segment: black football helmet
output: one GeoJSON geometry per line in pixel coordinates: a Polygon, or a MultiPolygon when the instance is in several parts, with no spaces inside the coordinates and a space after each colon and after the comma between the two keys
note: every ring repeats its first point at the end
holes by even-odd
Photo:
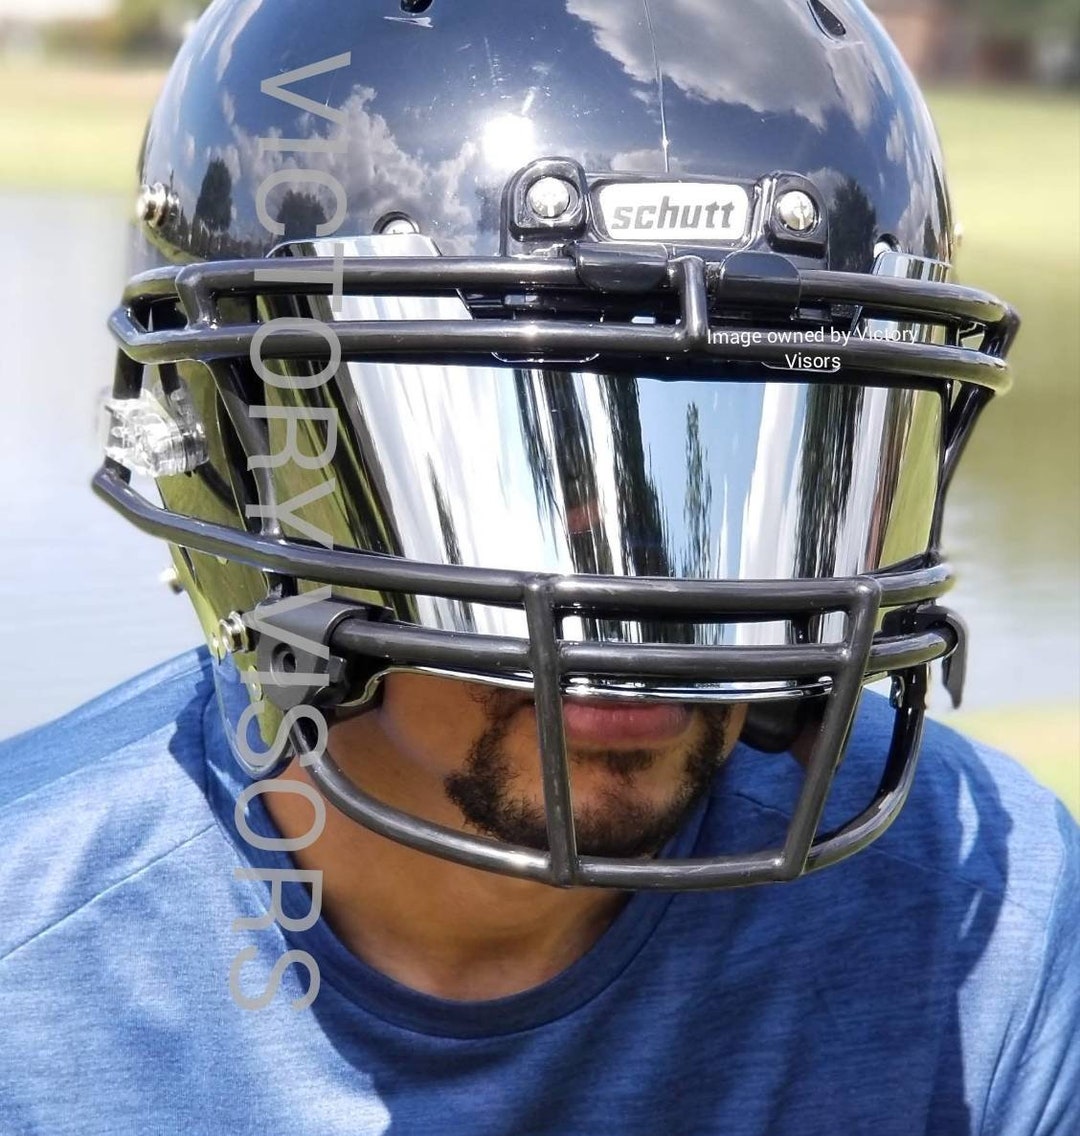
{"type": "Polygon", "coordinates": [[[110,324],[121,346],[97,491],[140,528],[166,540],[213,650],[220,703],[238,757],[253,777],[270,777],[298,754],[323,792],[349,816],[392,839],[468,865],[557,884],[634,888],[710,888],[790,879],[848,856],[881,834],[903,804],[916,766],[930,663],[941,659],[954,694],[962,681],[963,625],[937,602],[953,581],[939,548],[945,494],[978,413],[1008,382],[1005,358],[1019,320],[999,299],[949,282],[955,239],[938,142],[923,100],[894,47],[860,0],[539,0],[527,5],[460,0],[216,0],[183,45],[150,123],[142,152],[134,275],[110,324]],[[561,702],[582,697],[750,704],[745,742],[778,753],[799,740],[806,777],[785,838],[778,846],[690,862],[580,856],[576,846],[561,702]],[[535,692],[548,821],[548,849],[528,849],[440,827],[377,802],[348,781],[325,747],[327,723],[373,704],[383,675],[402,668],[535,692]],[[842,825],[821,832],[823,811],[864,683],[890,677],[896,725],[876,795],[842,825]],[[133,472],[155,478],[160,504],[132,484],[133,472]]]}

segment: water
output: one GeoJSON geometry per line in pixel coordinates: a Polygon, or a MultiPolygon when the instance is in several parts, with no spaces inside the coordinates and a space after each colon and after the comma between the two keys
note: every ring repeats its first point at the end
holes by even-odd
{"type": "MultiPolygon", "coordinates": [[[[200,634],[189,604],[157,582],[169,559],[163,545],[138,533],[89,493],[88,481],[100,461],[95,416],[101,393],[111,385],[113,350],[103,323],[123,284],[126,202],[110,198],[83,199],[0,193],[6,263],[0,283],[4,343],[0,421],[0,642],[0,737],[50,719],[129,676],[199,642],[200,634]]],[[[966,706],[974,709],[1075,700],[1080,683],[1080,607],[1075,416],[1033,385],[1025,385],[990,416],[954,491],[948,525],[949,545],[962,580],[951,601],[967,618],[974,638],[966,706]]]]}

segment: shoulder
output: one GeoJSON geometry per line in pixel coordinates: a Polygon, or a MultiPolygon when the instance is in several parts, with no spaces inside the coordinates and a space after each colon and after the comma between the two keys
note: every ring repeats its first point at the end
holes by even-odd
{"type": "MultiPolygon", "coordinates": [[[[1044,926],[1062,901],[1062,881],[1080,866],[1080,829],[1063,805],[1012,759],[940,723],[927,720],[911,793],[896,822],[874,843],[845,863],[819,874],[826,879],[865,883],[870,895],[883,877],[925,898],[950,896],[955,904],[969,903],[976,894],[1044,926]]],[[[871,804],[884,771],[895,716],[888,700],[869,692],[863,699],[850,742],[829,794],[821,832],[832,831],[852,821],[871,804]]],[[[736,796],[747,815],[738,824],[760,824],[771,841],[782,840],[803,783],[802,769],[788,756],[770,757],[739,746],[732,760],[732,778],[720,783],[714,801],[736,796]]],[[[731,825],[731,806],[711,811],[731,825]]]]}
{"type": "MultiPolygon", "coordinates": [[[[1028,906],[1035,912],[1047,912],[1057,878],[1078,853],[1079,831],[1064,806],[1013,759],[934,720],[926,720],[911,795],[892,827],[853,862],[859,862],[864,855],[894,861],[928,874],[953,878],[981,891],[1028,906]]],[[[828,831],[852,820],[871,803],[884,770],[894,724],[895,713],[886,699],[869,692],[863,698],[844,758],[836,774],[821,831],[828,831]]],[[[775,759],[753,753],[750,760],[740,753],[744,763],[737,780],[739,795],[780,820],[790,813],[802,784],[802,772],[788,756],[775,759]]]]}
{"type": "MultiPolygon", "coordinates": [[[[908,1043],[912,1099],[917,1065],[945,1108],[964,1100],[987,1132],[1051,1133],[1080,1130],[1080,935],[1080,829],[1062,804],[1011,759],[937,722],[927,722],[911,794],[895,823],[876,842],[837,865],[750,898],[758,942],[784,945],[789,972],[801,977],[861,1052],[876,1053],[874,1036],[899,1052],[908,1043]]],[[[801,770],[789,756],[774,758],[740,748],[726,824],[765,832],[772,847],[782,843],[803,780],[801,770]]],[[[895,717],[887,701],[869,694],[863,701],[848,750],[835,778],[821,832],[850,823],[869,806],[883,772],[895,717]]],[[[939,1130],[968,1131],[957,1122],[939,1130]]]]}
{"type": "Polygon", "coordinates": [[[96,766],[101,759],[142,741],[175,723],[194,702],[205,704],[212,689],[211,665],[208,653],[202,649],[187,652],[116,687],[58,719],[0,743],[0,810],[46,785],[86,767],[96,766]]]}
{"type": "Polygon", "coordinates": [[[9,952],[198,836],[215,823],[206,798],[206,770],[202,718],[214,689],[207,652],[194,650],[126,683],[56,721],[0,744],[0,889],[11,917],[0,931],[0,960],[9,952]]]}
{"type": "Polygon", "coordinates": [[[986,1131],[1046,1133],[1076,1131],[1080,1120],[1080,935],[1080,828],[1065,807],[1012,759],[939,724],[928,725],[916,786],[903,815],[879,843],[878,856],[915,858],[928,890],[949,891],[965,900],[957,936],[965,981],[955,1001],[966,1021],[966,1052],[985,1051],[979,1071],[969,1064],[968,1075],[986,1085],[984,1127],[986,1131]],[[931,853],[923,862],[918,855],[921,846],[931,853]]]}
{"type": "MultiPolygon", "coordinates": [[[[1048,919],[1060,892],[1061,879],[1080,864],[1080,830],[1064,806],[1013,759],[938,722],[927,720],[912,792],[899,819],[875,847],[878,855],[908,860],[921,865],[923,870],[948,874],[984,893],[1021,908],[1040,921],[1048,919]]],[[[849,776],[841,779],[841,789],[857,783],[865,790],[879,774],[894,716],[886,700],[876,697],[866,700],[852,739],[849,776]]]]}

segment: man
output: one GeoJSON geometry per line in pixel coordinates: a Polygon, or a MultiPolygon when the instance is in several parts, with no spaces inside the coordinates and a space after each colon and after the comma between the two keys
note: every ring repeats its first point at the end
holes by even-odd
{"type": "Polygon", "coordinates": [[[111,324],[122,344],[99,493],[141,527],[166,539],[209,644],[4,747],[1,1132],[558,1133],[1071,1133],[1080,1121],[1080,838],[1070,817],[1011,763],[923,720],[929,664],[942,659],[954,695],[962,682],[963,625],[937,602],[951,578],[938,553],[943,495],[979,410],[1004,381],[1016,316],[993,297],[944,283],[953,240],[937,145],[917,91],[875,22],[858,3],[571,0],[523,12],[466,0],[339,5],[319,0],[221,0],[182,49],[146,136],[133,279],[111,324]],[[155,477],[160,506],[132,487],[132,472],[155,477]]]}

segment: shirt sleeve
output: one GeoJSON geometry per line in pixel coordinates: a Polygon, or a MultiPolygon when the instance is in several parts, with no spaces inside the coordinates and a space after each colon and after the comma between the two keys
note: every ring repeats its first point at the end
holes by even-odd
{"type": "Polygon", "coordinates": [[[1063,860],[1048,920],[1042,957],[1035,970],[1030,1001],[1011,1039],[1006,1044],[992,1081],[981,1136],[1073,1136],[1080,1133],[1080,829],[1060,804],[1058,818],[1063,841],[1063,860]]]}

